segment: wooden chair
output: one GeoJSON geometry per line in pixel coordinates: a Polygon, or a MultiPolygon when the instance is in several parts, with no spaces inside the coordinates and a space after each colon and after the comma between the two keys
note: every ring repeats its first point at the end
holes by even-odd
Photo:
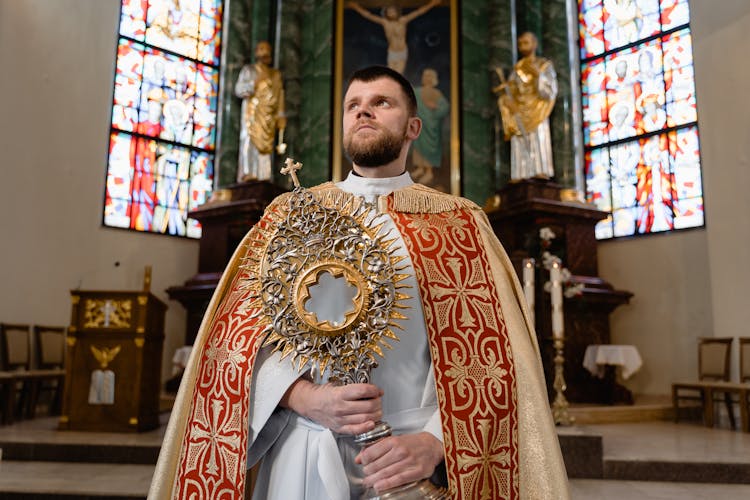
{"type": "MultiPolygon", "coordinates": [[[[750,385],[750,337],[739,337],[740,353],[740,368],[739,373],[740,383],[750,385]]],[[[743,427],[745,432],[750,432],[750,386],[739,393],[740,412],[744,417],[743,427]]]]}
{"type": "Polygon", "coordinates": [[[739,357],[739,373],[740,387],[736,391],[738,394],[738,401],[743,430],[745,432],[750,432],[750,337],[739,337],[740,356],[739,357]]]}
{"type": "Polygon", "coordinates": [[[741,429],[745,432],[750,432],[750,338],[739,337],[740,348],[739,365],[739,383],[727,382],[718,382],[712,383],[709,392],[708,402],[712,404],[716,396],[719,402],[723,396],[724,401],[732,401],[736,394],[738,402],[741,424],[741,429]]]}
{"type": "Polygon", "coordinates": [[[739,358],[740,362],[739,377],[741,383],[750,383],[750,337],[739,337],[740,356],[739,358]]]}
{"type": "Polygon", "coordinates": [[[0,371],[0,423],[5,424],[12,423],[14,415],[14,410],[17,380],[12,373],[4,371],[0,371]]]}
{"type": "Polygon", "coordinates": [[[37,356],[37,366],[30,374],[32,378],[31,393],[27,409],[27,417],[34,418],[40,394],[48,392],[52,394],[49,409],[49,414],[58,414],[60,410],[64,385],[65,373],[64,367],[66,343],[66,328],[58,326],[43,326],[35,325],[33,329],[37,356]]]}
{"type": "MultiPolygon", "coordinates": [[[[730,382],[730,369],[731,349],[734,337],[704,337],[699,339],[698,352],[698,372],[699,380],[695,382],[677,382],[672,385],[672,395],[675,423],[679,418],[680,401],[685,400],[700,401],[703,410],[704,424],[708,426],[713,426],[713,392],[711,388],[711,382],[730,382]]],[[[724,392],[724,401],[727,408],[732,429],[736,427],[733,410],[731,394],[724,392]]]]}
{"type": "Polygon", "coordinates": [[[31,368],[30,347],[30,341],[31,329],[30,325],[20,324],[12,324],[0,323],[0,335],[2,335],[2,369],[5,371],[27,371],[31,368]]]}
{"type": "Polygon", "coordinates": [[[0,368],[4,382],[2,403],[3,423],[12,423],[16,415],[20,415],[28,399],[30,362],[30,341],[31,329],[29,325],[0,323],[0,344],[2,348],[2,354],[0,358],[0,368]]]}

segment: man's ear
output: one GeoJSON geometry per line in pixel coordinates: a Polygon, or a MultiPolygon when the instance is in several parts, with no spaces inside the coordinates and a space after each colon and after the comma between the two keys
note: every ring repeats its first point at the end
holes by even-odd
{"type": "Polygon", "coordinates": [[[416,117],[410,117],[407,126],[407,135],[406,133],[407,138],[413,141],[417,139],[420,134],[422,127],[422,122],[420,118],[415,116],[416,117]]]}

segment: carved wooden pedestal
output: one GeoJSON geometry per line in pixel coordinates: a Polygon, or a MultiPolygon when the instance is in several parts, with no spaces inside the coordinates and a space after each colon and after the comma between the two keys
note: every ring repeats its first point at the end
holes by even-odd
{"type": "Polygon", "coordinates": [[[66,373],[62,414],[59,421],[59,428],[68,430],[121,432],[150,430],[159,426],[159,407],[160,379],[166,305],[147,291],[76,291],[71,292],[73,303],[71,321],[67,336],[66,373]]]}
{"type": "Polygon", "coordinates": [[[199,220],[202,226],[202,236],[200,241],[198,273],[180,286],[169,287],[166,291],[171,299],[179,301],[187,310],[187,319],[185,345],[192,345],[201,323],[205,311],[222,274],[234,251],[250,228],[259,220],[268,205],[275,197],[287,191],[267,181],[253,181],[231,186],[221,192],[220,200],[205,204],[190,213],[190,217],[199,220]]]}
{"type": "Polygon", "coordinates": [[[498,209],[488,214],[494,230],[510,256],[520,277],[522,259],[530,257],[537,260],[535,279],[535,310],[536,326],[549,394],[553,396],[552,383],[554,375],[550,295],[542,290],[544,283],[549,280],[548,272],[541,267],[542,248],[538,230],[548,226],[556,236],[547,250],[562,259],[562,263],[573,275],[571,282],[583,284],[582,295],[564,299],[565,329],[565,379],[567,383],[566,398],[573,403],[632,403],[632,396],[628,390],[617,383],[614,371],[609,370],[603,380],[593,376],[582,366],[586,347],[591,344],[610,344],[609,314],[617,307],[628,302],[632,294],[626,291],[616,290],[607,282],[598,277],[596,241],[594,227],[597,222],[606,217],[605,213],[581,202],[561,200],[564,190],[558,185],[549,181],[532,179],[511,184],[499,191],[500,205],[498,209]]]}

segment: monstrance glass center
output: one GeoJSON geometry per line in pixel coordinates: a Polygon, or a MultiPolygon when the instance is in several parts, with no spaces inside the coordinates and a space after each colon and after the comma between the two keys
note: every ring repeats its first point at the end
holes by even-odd
{"type": "Polygon", "coordinates": [[[301,319],[316,331],[326,335],[335,335],[346,332],[362,314],[368,297],[364,280],[360,274],[355,269],[343,262],[327,262],[313,267],[302,274],[298,282],[296,303],[301,319]]]}

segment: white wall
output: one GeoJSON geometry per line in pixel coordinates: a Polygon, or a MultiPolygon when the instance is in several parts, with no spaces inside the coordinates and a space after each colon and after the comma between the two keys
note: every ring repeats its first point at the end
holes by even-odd
{"type": "Polygon", "coordinates": [[[0,141],[0,321],[61,325],[70,324],[70,289],[140,290],[146,264],[153,267],[152,291],[168,304],[163,379],[169,375],[171,354],[184,340],[185,314],[181,304],[169,300],[163,290],[173,285],[180,285],[197,271],[198,242],[101,227],[101,223],[119,8],[119,0],[0,0],[0,114],[3,126],[0,141]]]}
{"type": "MultiPolygon", "coordinates": [[[[693,1],[699,14],[694,27],[696,41],[695,56],[700,72],[696,75],[704,162],[711,166],[704,171],[704,182],[707,193],[707,231],[714,332],[716,336],[750,336],[750,196],[750,66],[747,62],[750,51],[750,3],[745,0],[722,0],[720,9],[716,9],[719,3],[708,0],[693,1]]],[[[738,349],[735,343],[735,367],[738,349]]]]}
{"type": "MultiPolygon", "coordinates": [[[[601,275],[618,287],[636,293],[632,303],[619,309],[612,317],[613,342],[637,344],[644,358],[644,369],[626,384],[637,393],[667,394],[672,381],[697,374],[697,336],[750,336],[750,195],[750,65],[746,62],[750,53],[750,3],[746,0],[690,0],[694,50],[707,228],[681,233],[602,243],[599,248],[601,275]]],[[[735,344],[734,377],[737,375],[735,344]]]]}
{"type": "Polygon", "coordinates": [[[617,288],[634,292],[630,304],[617,308],[610,318],[613,343],[632,344],[638,347],[644,362],[642,369],[625,384],[637,394],[668,394],[673,380],[694,378],[697,373],[697,358],[696,339],[700,336],[713,336],[712,314],[705,230],[692,230],[681,233],[666,234],[602,243],[599,247],[600,274],[617,288]]]}

